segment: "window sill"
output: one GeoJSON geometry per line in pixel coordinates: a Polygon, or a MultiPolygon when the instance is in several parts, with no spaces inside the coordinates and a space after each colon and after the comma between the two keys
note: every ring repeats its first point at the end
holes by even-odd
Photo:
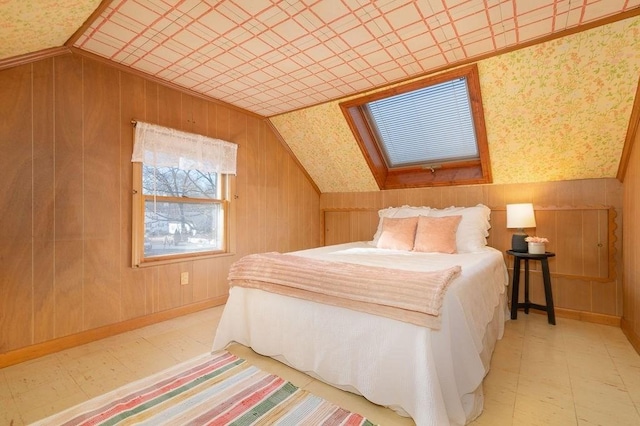
{"type": "Polygon", "coordinates": [[[137,269],[169,264],[189,262],[207,259],[236,256],[236,252],[225,252],[223,253],[207,254],[203,255],[185,256],[178,257],[148,260],[144,261],[137,265],[133,265],[132,268],[137,269]]]}
{"type": "Polygon", "coordinates": [[[467,185],[491,183],[491,177],[484,174],[482,168],[479,164],[463,167],[448,167],[434,170],[433,172],[428,169],[418,168],[411,170],[401,170],[397,171],[391,170],[388,172],[379,186],[384,190],[436,186],[467,185]]]}

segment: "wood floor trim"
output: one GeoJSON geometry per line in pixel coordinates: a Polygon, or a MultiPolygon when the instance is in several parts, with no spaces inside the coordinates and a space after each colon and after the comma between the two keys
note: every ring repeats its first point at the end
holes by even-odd
{"type": "Polygon", "coordinates": [[[77,346],[109,337],[129,331],[210,308],[226,304],[228,295],[204,301],[136,318],[63,337],[0,354],[0,369],[5,367],[27,361],[77,346]]]}
{"type": "Polygon", "coordinates": [[[633,324],[624,318],[622,318],[621,324],[621,328],[623,332],[627,338],[638,354],[640,354],[640,336],[634,332],[633,324]]]}
{"type": "MultiPolygon", "coordinates": [[[[612,326],[620,328],[621,326],[621,317],[610,315],[574,310],[555,307],[555,313],[557,317],[572,319],[580,321],[599,324],[612,326]]],[[[546,315],[545,311],[540,313],[542,313],[546,315]]]]}

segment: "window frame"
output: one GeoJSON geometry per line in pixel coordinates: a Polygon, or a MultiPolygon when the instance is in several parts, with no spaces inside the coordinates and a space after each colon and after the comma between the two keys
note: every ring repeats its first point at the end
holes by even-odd
{"type": "Polygon", "coordinates": [[[218,173],[218,184],[221,185],[220,191],[221,199],[211,199],[188,197],[176,197],[144,194],[142,186],[143,172],[143,163],[133,162],[133,190],[132,213],[132,267],[141,267],[186,261],[232,254],[233,241],[230,234],[231,222],[231,205],[229,196],[232,184],[231,176],[223,173],[218,173]],[[223,210],[223,240],[222,249],[182,253],[150,257],[145,257],[144,252],[145,228],[145,201],[155,199],[160,201],[194,203],[219,204],[223,210]]]}
{"type": "Polygon", "coordinates": [[[492,178],[489,153],[477,65],[473,64],[364,96],[342,102],[339,105],[377,183],[380,190],[436,186],[479,184],[492,183],[492,178]],[[479,158],[475,159],[391,168],[387,166],[382,147],[377,140],[376,132],[369,124],[365,105],[370,102],[435,85],[461,77],[467,78],[468,87],[479,158]]]}

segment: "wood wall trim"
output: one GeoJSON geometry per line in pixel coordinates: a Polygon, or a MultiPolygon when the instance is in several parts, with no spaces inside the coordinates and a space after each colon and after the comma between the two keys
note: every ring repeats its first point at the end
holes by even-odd
{"type": "Polygon", "coordinates": [[[620,182],[624,182],[625,177],[632,150],[640,122],[640,78],[637,87],[634,101],[623,148],[618,170],[616,177],[620,182]]]}
{"type": "MultiPolygon", "coordinates": [[[[584,311],[579,311],[563,308],[556,308],[554,310],[557,317],[576,320],[586,322],[599,324],[617,327],[621,327],[621,317],[584,311]]],[[[539,314],[547,315],[543,310],[539,312],[535,311],[530,311],[539,314]]]]}
{"type": "Polygon", "coordinates": [[[229,296],[223,296],[171,309],[113,324],[89,330],[33,345],[0,354],[0,368],[2,368],[71,348],[77,346],[95,341],[164,321],[225,304],[229,296]]]}
{"type": "Polygon", "coordinates": [[[633,324],[626,319],[622,317],[620,326],[623,332],[638,354],[640,354],[640,336],[634,332],[633,324]]]}
{"type": "MultiPolygon", "coordinates": [[[[538,211],[567,211],[600,210],[607,210],[607,276],[597,276],[570,274],[555,272],[551,272],[551,276],[590,282],[608,283],[613,282],[617,279],[616,245],[617,239],[616,233],[617,225],[615,220],[617,216],[615,208],[611,206],[601,205],[567,206],[542,206],[534,205],[534,209],[538,211]]],[[[323,225],[326,221],[325,219],[326,213],[373,212],[380,210],[376,208],[345,208],[327,207],[321,208],[323,225]]],[[[505,211],[507,207],[490,207],[490,211],[505,211]]],[[[326,230],[323,226],[323,245],[326,240],[326,230]]],[[[512,266],[507,269],[512,271],[512,266]]],[[[531,272],[536,274],[536,271],[531,272]]]]}
{"type": "Polygon", "coordinates": [[[321,208],[322,213],[323,212],[349,212],[354,211],[359,212],[372,211],[370,212],[376,211],[376,212],[380,210],[379,208],[353,208],[349,207],[343,208],[333,207],[329,207],[327,208],[321,208]]]}
{"type": "MultiPolygon", "coordinates": [[[[605,277],[584,276],[571,274],[567,274],[555,272],[550,272],[550,276],[555,277],[568,278],[566,279],[585,281],[590,281],[604,283],[609,283],[615,280],[615,275],[613,278],[605,277]]],[[[541,271],[534,270],[530,270],[530,274],[541,274],[541,271]]],[[[514,271],[512,267],[506,268],[510,271],[514,271]]],[[[521,266],[521,271],[524,271],[524,266],[525,265],[521,266]]],[[[609,264],[609,269],[611,269],[611,264],[609,264]]]]}
{"type": "MultiPolygon", "coordinates": [[[[549,211],[572,210],[596,210],[609,209],[614,207],[606,205],[587,205],[565,206],[540,206],[534,204],[534,210],[537,211],[539,210],[544,211],[549,211]]],[[[489,207],[493,211],[506,211],[506,206],[504,207],[489,207]]]]}
{"type": "Polygon", "coordinates": [[[80,37],[94,22],[102,13],[112,2],[112,0],[102,0],[98,7],[94,11],[85,21],[72,35],[65,43],[64,45],[68,47],[72,47],[73,45],[80,37]]]}
{"type": "Polygon", "coordinates": [[[340,107],[344,118],[348,125],[373,176],[379,189],[384,189],[385,183],[388,173],[388,169],[379,146],[375,142],[375,138],[366,122],[363,115],[360,113],[358,105],[348,106],[341,102],[340,107]]]}
{"type": "Polygon", "coordinates": [[[63,46],[64,47],[56,47],[42,50],[22,55],[20,55],[0,60],[0,70],[11,68],[49,58],[66,54],[70,54],[71,52],[68,48],[63,46]]]}
{"type": "MultiPolygon", "coordinates": [[[[540,206],[534,205],[534,210],[547,211],[578,210],[608,210],[608,222],[607,226],[608,234],[608,277],[593,277],[556,273],[550,274],[553,276],[563,277],[572,279],[601,282],[610,282],[616,280],[617,276],[616,261],[616,244],[617,238],[616,234],[617,226],[616,221],[617,213],[614,207],[603,205],[565,206],[540,206]]],[[[505,211],[507,207],[491,207],[491,211],[505,211]]]]}

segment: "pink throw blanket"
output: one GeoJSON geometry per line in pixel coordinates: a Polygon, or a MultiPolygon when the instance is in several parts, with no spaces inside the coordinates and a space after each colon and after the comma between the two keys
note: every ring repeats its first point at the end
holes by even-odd
{"type": "Polygon", "coordinates": [[[240,286],[260,289],[280,294],[362,311],[432,328],[440,328],[440,312],[446,290],[451,282],[461,271],[460,265],[440,271],[424,272],[410,271],[340,262],[332,262],[279,253],[265,253],[245,256],[231,266],[228,278],[231,286],[240,286]]]}

